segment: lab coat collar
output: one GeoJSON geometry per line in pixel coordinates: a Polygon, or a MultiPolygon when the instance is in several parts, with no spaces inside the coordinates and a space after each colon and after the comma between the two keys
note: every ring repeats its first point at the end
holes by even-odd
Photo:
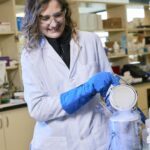
{"type": "MultiPolygon", "coordinates": [[[[80,43],[78,35],[77,34],[76,39],[74,39],[72,38],[70,42],[70,73],[72,72],[74,68],[76,63],[79,56],[79,54],[82,48],[81,43],[80,43]]],[[[57,61],[62,64],[66,66],[67,70],[68,68],[64,62],[61,58],[53,48],[48,42],[46,38],[43,36],[42,38],[41,36],[40,43],[40,47],[45,53],[46,51],[46,55],[49,57],[50,57],[56,61],[57,61]]]]}
{"type": "Polygon", "coordinates": [[[79,40],[76,40],[76,42],[73,38],[70,43],[70,48],[71,46],[70,51],[70,75],[73,74],[74,69],[77,61],[79,57],[79,55],[81,51],[82,46],[80,45],[79,40]]]}

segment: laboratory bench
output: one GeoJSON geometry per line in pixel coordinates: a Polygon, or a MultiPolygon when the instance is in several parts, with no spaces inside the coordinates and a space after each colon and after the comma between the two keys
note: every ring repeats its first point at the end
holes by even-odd
{"type": "MultiPolygon", "coordinates": [[[[30,142],[32,138],[35,121],[30,117],[27,109],[27,105],[25,101],[21,100],[11,100],[10,103],[2,104],[0,104],[0,149],[3,150],[25,150],[29,149],[30,142]]],[[[136,83],[132,84],[133,86],[136,90],[138,94],[138,99],[137,104],[145,114],[147,117],[148,113],[148,109],[150,106],[150,81],[144,81],[146,82],[136,83]]]]}
{"type": "Polygon", "coordinates": [[[26,107],[27,105],[25,101],[23,100],[10,100],[10,102],[5,104],[0,104],[0,112],[5,111],[6,111],[19,108],[26,107]]]}
{"type": "Polygon", "coordinates": [[[30,142],[32,138],[35,121],[29,116],[26,103],[22,100],[23,101],[17,100],[12,100],[14,101],[10,101],[10,103],[4,104],[0,104],[0,150],[25,150],[29,149],[30,142]]]}

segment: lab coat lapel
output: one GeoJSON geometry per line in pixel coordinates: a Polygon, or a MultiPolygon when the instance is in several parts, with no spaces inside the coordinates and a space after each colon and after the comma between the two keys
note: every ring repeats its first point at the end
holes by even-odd
{"type": "Polygon", "coordinates": [[[73,40],[75,39],[72,39],[70,43],[70,76],[73,72],[75,67],[75,65],[79,56],[80,50],[81,52],[81,47],[79,43],[78,45],[78,43],[73,40]]]}
{"type": "Polygon", "coordinates": [[[46,50],[46,53],[48,57],[52,57],[50,58],[54,60],[52,61],[57,61],[58,62],[64,66],[68,69],[66,65],[62,59],[57,53],[54,49],[48,42],[45,38],[45,45],[44,49],[46,50]]]}
{"type": "Polygon", "coordinates": [[[46,49],[47,56],[52,58],[52,59],[61,63],[63,62],[59,55],[57,53],[54,49],[48,42],[45,38],[45,48],[43,49],[46,49]]]}

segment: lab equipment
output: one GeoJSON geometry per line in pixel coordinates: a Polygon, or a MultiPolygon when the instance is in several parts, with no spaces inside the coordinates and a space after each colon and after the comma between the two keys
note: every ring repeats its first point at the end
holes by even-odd
{"type": "Polygon", "coordinates": [[[119,78],[116,76],[115,76],[109,72],[100,72],[98,73],[89,79],[89,81],[77,87],[62,94],[61,95],[61,103],[63,108],[67,113],[71,114],[78,110],[79,108],[85,104],[98,92],[104,97],[106,95],[107,91],[109,88],[111,84],[116,85],[120,84],[119,83],[119,78]]]}
{"type": "Polygon", "coordinates": [[[127,45],[126,47],[127,43],[127,39],[125,34],[124,32],[121,36],[121,47],[125,52],[127,55],[127,45]]]}
{"type": "Polygon", "coordinates": [[[133,109],[134,105],[135,106],[137,99],[137,94],[133,87],[128,85],[122,84],[112,88],[110,92],[110,96],[109,97],[111,106],[116,110],[110,118],[109,122],[110,136],[109,150],[141,150],[140,132],[141,128],[140,127],[141,123],[140,120],[140,116],[138,112],[133,109]]]}

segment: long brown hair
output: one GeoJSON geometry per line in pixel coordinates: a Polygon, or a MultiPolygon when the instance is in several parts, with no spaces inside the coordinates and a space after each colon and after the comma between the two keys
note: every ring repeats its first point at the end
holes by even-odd
{"type": "MultiPolygon", "coordinates": [[[[25,16],[23,20],[22,30],[25,37],[25,47],[31,48],[29,49],[35,48],[39,45],[40,37],[41,39],[42,35],[39,29],[39,14],[41,13],[43,6],[48,4],[51,0],[28,0],[26,1],[25,12],[25,16]]],[[[72,36],[74,32],[75,34],[75,30],[76,24],[72,21],[71,16],[71,10],[70,10],[68,2],[65,0],[56,0],[60,5],[62,9],[62,10],[66,10],[65,21],[66,19],[66,25],[70,27],[72,31],[72,36]]]]}

